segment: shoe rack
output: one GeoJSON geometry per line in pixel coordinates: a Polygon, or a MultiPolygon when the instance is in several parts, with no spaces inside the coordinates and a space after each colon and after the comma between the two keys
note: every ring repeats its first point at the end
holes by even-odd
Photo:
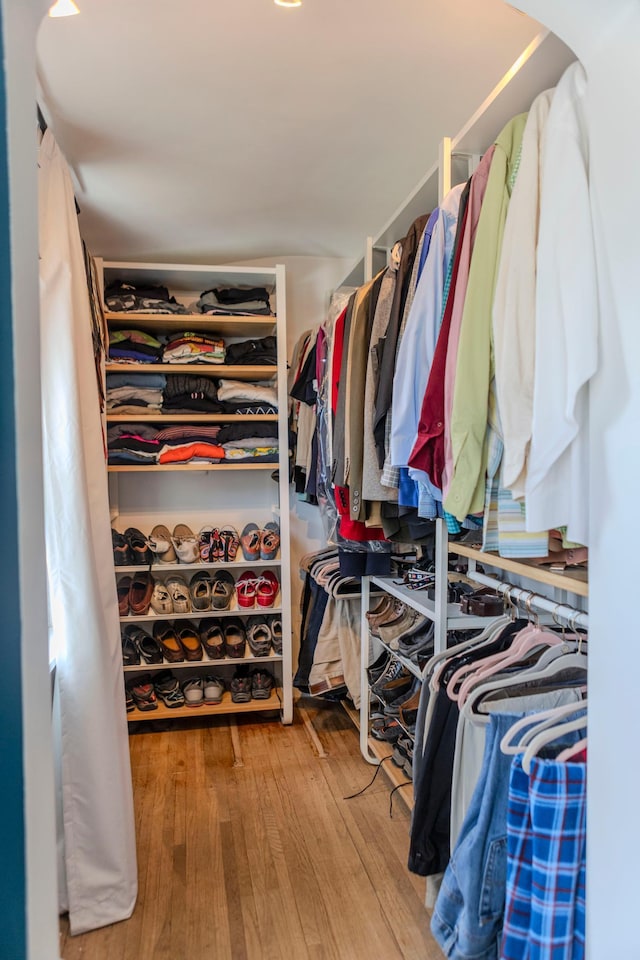
{"type": "Polygon", "coordinates": [[[106,363],[106,372],[185,374],[250,381],[274,381],[278,391],[278,415],[172,414],[143,411],[139,414],[106,414],[105,429],[118,422],[143,423],[159,429],[172,424],[278,421],[279,463],[259,462],[108,465],[111,525],[120,532],[134,526],[148,536],[155,524],[163,523],[172,531],[177,523],[186,523],[196,535],[203,526],[233,526],[240,534],[247,523],[255,522],[262,530],[268,522],[276,520],[280,528],[280,549],[275,560],[244,560],[241,547],[234,562],[154,563],[150,566],[115,566],[115,581],[147,569],[159,581],[176,572],[188,581],[197,571],[226,569],[236,580],[245,570],[255,571],[256,577],[271,569],[281,585],[273,607],[239,607],[235,594],[229,609],[158,615],[151,609],[144,616],[121,616],[121,628],[134,623],[151,635],[155,621],[191,621],[198,626],[212,620],[238,616],[247,624],[277,616],[282,621],[282,652],[255,658],[247,644],[245,657],[209,660],[204,652],[202,661],[123,666],[125,679],[169,669],[180,680],[193,676],[220,675],[228,686],[221,703],[167,708],[160,700],[156,710],[128,712],[128,722],[258,711],[277,711],[283,724],[292,723],[293,711],[289,534],[288,439],[285,267],[261,268],[97,261],[103,287],[118,278],[127,282],[164,285],[181,304],[197,300],[202,291],[218,286],[249,285],[275,288],[275,316],[169,315],[104,311],[108,329],[140,329],[156,335],[187,330],[216,335],[228,345],[242,340],[275,335],[277,339],[277,365],[234,366],[203,363],[106,363]],[[228,688],[236,667],[248,668],[265,667],[275,676],[275,686],[269,699],[258,699],[245,703],[233,703],[228,688]]]}

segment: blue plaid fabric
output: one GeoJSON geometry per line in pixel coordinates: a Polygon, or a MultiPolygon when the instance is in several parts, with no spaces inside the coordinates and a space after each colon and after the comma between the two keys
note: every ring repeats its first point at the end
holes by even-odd
{"type": "Polygon", "coordinates": [[[563,763],[537,758],[533,760],[530,779],[522,770],[520,757],[516,757],[512,763],[507,821],[507,885],[505,919],[500,960],[585,960],[586,788],[586,763],[563,763]]]}

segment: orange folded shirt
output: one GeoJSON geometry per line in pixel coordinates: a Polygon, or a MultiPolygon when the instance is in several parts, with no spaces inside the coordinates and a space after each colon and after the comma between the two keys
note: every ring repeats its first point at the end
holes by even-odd
{"type": "Polygon", "coordinates": [[[225,451],[221,446],[214,444],[203,442],[196,442],[185,445],[168,447],[166,445],[160,452],[158,459],[159,464],[168,463],[185,462],[196,458],[206,460],[223,460],[225,457],[225,451]]]}

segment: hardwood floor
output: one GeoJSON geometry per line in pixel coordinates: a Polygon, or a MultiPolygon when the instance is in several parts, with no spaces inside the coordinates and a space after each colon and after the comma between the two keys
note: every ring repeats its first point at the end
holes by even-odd
{"type": "Polygon", "coordinates": [[[290,728],[258,715],[239,717],[235,729],[228,717],[177,722],[172,730],[133,733],[131,740],[138,845],[139,899],[131,920],[85,935],[69,938],[66,920],[61,926],[61,956],[66,960],[261,960],[440,960],[442,955],[428,933],[428,916],[423,905],[424,881],[406,870],[409,814],[396,794],[393,819],[389,818],[389,785],[382,773],[362,797],[343,799],[366,785],[374,772],[360,758],[356,731],[342,709],[306,698],[303,702],[327,757],[320,759],[298,712],[290,728]]]}

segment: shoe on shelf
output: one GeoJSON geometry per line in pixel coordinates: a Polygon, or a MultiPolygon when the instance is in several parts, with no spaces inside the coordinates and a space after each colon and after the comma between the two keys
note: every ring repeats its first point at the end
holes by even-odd
{"type": "Polygon", "coordinates": [[[131,615],[140,616],[147,616],[150,606],[151,598],[153,594],[155,583],[154,579],[150,573],[146,572],[141,572],[133,576],[129,591],[129,607],[131,615]]]}
{"type": "Polygon", "coordinates": [[[125,632],[121,637],[123,664],[125,666],[134,666],[140,664],[140,652],[134,639],[125,632]]]}
{"type": "Polygon", "coordinates": [[[225,654],[225,644],[223,631],[221,621],[215,620],[201,621],[200,628],[200,640],[208,658],[212,660],[219,660],[224,658],[225,654]]]}
{"type": "Polygon", "coordinates": [[[171,597],[173,604],[173,613],[178,614],[187,613],[191,612],[191,604],[189,588],[187,583],[184,577],[180,575],[174,575],[167,578],[166,583],[166,587],[171,597]]]}
{"type": "Polygon", "coordinates": [[[229,526],[219,530],[219,536],[222,543],[223,551],[223,555],[221,559],[225,562],[235,562],[238,549],[240,545],[240,539],[237,530],[233,527],[229,526]]]}
{"type": "Polygon", "coordinates": [[[199,555],[201,561],[207,563],[213,558],[210,556],[211,548],[211,542],[212,528],[209,526],[205,526],[200,529],[198,535],[199,555]]]}
{"type": "Polygon", "coordinates": [[[251,676],[251,698],[255,700],[268,700],[273,690],[275,681],[273,676],[270,672],[263,669],[257,669],[252,671],[251,676]]]}
{"type": "Polygon", "coordinates": [[[156,694],[163,702],[166,707],[170,709],[178,708],[185,705],[185,699],[178,680],[169,670],[165,671],[161,671],[155,675],[153,682],[156,694]]]}
{"type": "Polygon", "coordinates": [[[385,595],[376,606],[374,609],[367,612],[366,617],[369,622],[370,627],[383,622],[388,618],[395,606],[402,603],[389,595],[385,595]]]}
{"type": "Polygon", "coordinates": [[[254,523],[249,523],[245,525],[240,537],[240,544],[245,561],[254,561],[260,559],[261,539],[261,534],[258,525],[254,523]]]}
{"type": "Polygon", "coordinates": [[[163,652],[156,640],[139,627],[133,624],[125,627],[124,636],[128,642],[134,644],[144,662],[149,665],[163,662],[163,652]]]}
{"type": "Polygon", "coordinates": [[[399,640],[415,633],[424,628],[430,622],[427,617],[423,616],[417,611],[411,608],[407,608],[402,616],[398,619],[389,624],[383,624],[376,628],[376,634],[381,641],[391,647],[391,649],[397,649],[399,640]]]}
{"type": "Polygon", "coordinates": [[[149,537],[149,545],[159,563],[177,563],[177,556],[172,541],[170,532],[166,526],[162,524],[157,524],[153,528],[149,537]]]}
{"type": "Polygon", "coordinates": [[[176,622],[176,630],[177,638],[184,651],[185,660],[190,662],[195,661],[201,661],[203,658],[203,651],[198,631],[194,624],[188,620],[176,622]]]}
{"type": "Polygon", "coordinates": [[[422,683],[417,685],[412,696],[401,704],[399,708],[399,719],[404,728],[410,732],[415,726],[419,707],[422,688],[422,683]]]}
{"type": "Polygon", "coordinates": [[[189,678],[182,683],[182,690],[186,706],[191,707],[201,707],[204,701],[204,686],[202,677],[194,676],[189,678]]]}
{"type": "Polygon", "coordinates": [[[191,579],[189,586],[191,604],[193,611],[205,611],[211,609],[211,602],[212,580],[210,573],[206,571],[198,571],[191,579]]]}
{"type": "Polygon", "coordinates": [[[142,532],[136,528],[132,527],[125,530],[124,536],[128,544],[133,564],[150,566],[153,562],[153,554],[150,548],[149,542],[142,532]]]}
{"type": "Polygon", "coordinates": [[[382,627],[389,627],[403,618],[409,608],[401,601],[395,600],[390,608],[378,618],[369,620],[370,630],[373,636],[379,636],[379,632],[382,627]]]}
{"type": "Polygon", "coordinates": [[[200,545],[192,530],[185,524],[177,524],[174,529],[172,537],[172,542],[179,561],[183,563],[191,564],[199,562],[200,558],[200,545]]]}
{"type": "Polygon", "coordinates": [[[253,571],[244,571],[238,578],[235,585],[236,589],[238,606],[244,608],[254,608],[258,584],[258,579],[253,571]]]}
{"type": "Polygon", "coordinates": [[[211,601],[211,609],[216,610],[227,610],[230,606],[237,586],[231,573],[225,570],[218,570],[212,576],[211,601]]]}
{"type": "Polygon", "coordinates": [[[161,650],[165,660],[170,663],[184,662],[184,650],[178,639],[175,631],[172,625],[166,621],[160,621],[153,624],[153,635],[161,650]]]}
{"type": "Polygon", "coordinates": [[[382,718],[374,721],[371,728],[371,734],[375,739],[386,742],[393,743],[402,735],[403,731],[396,718],[382,718]]]}
{"type": "Polygon", "coordinates": [[[157,710],[157,700],[150,674],[142,674],[128,681],[127,682],[127,688],[131,695],[137,709],[143,712],[157,710]]]}
{"type": "Polygon", "coordinates": [[[398,698],[403,694],[409,691],[415,678],[409,670],[400,664],[400,668],[398,672],[388,679],[381,679],[372,686],[372,692],[381,700],[386,704],[390,704],[394,700],[398,698]]]}
{"type": "Polygon", "coordinates": [[[282,620],[278,617],[271,617],[268,622],[270,627],[272,638],[272,644],[275,655],[282,655],[282,620]]]}
{"type": "Polygon", "coordinates": [[[248,624],[246,631],[247,641],[254,657],[268,657],[272,643],[272,634],[268,623],[264,621],[253,621],[248,624]]]}
{"type": "Polygon", "coordinates": [[[163,616],[170,615],[173,611],[173,603],[170,595],[164,583],[157,580],[154,585],[153,591],[150,602],[151,609],[158,615],[163,616]]]}
{"type": "Polygon", "coordinates": [[[126,617],[129,613],[129,597],[132,580],[131,576],[123,576],[117,582],[117,592],[119,615],[121,617],[126,617]]]}
{"type": "Polygon", "coordinates": [[[203,681],[204,704],[218,704],[222,702],[223,696],[225,689],[225,683],[223,678],[213,675],[206,675],[203,681]]]}
{"type": "Polygon", "coordinates": [[[435,627],[432,622],[428,622],[423,628],[399,639],[397,651],[402,655],[410,659],[415,660],[420,654],[425,655],[430,655],[433,651],[435,631],[435,627]]]}
{"type": "Polygon", "coordinates": [[[370,687],[379,679],[389,663],[391,656],[387,650],[383,650],[376,660],[366,668],[368,680],[370,687]]]}
{"type": "Polygon", "coordinates": [[[260,558],[265,561],[274,561],[277,555],[280,547],[280,530],[279,525],[275,522],[268,522],[261,532],[260,543],[260,558]]]}
{"type": "Polygon", "coordinates": [[[252,697],[252,681],[251,677],[246,671],[242,672],[237,670],[234,675],[230,683],[231,698],[233,703],[247,703],[251,701],[252,697]]]}
{"type": "Polygon", "coordinates": [[[119,566],[129,565],[133,563],[128,542],[124,536],[112,528],[112,542],[114,565],[119,566]]]}
{"type": "Polygon", "coordinates": [[[239,659],[245,657],[246,645],[246,632],[244,623],[239,617],[232,617],[225,620],[224,628],[225,650],[226,656],[235,659],[239,659]]]}
{"type": "Polygon", "coordinates": [[[275,574],[271,570],[266,570],[257,581],[257,586],[256,599],[258,606],[265,607],[273,607],[275,603],[280,587],[279,582],[275,574]]]}
{"type": "Polygon", "coordinates": [[[378,686],[396,678],[406,669],[398,659],[390,655],[387,664],[378,678],[371,685],[371,689],[374,695],[378,686]]]}
{"type": "Polygon", "coordinates": [[[422,683],[420,679],[414,678],[412,684],[405,690],[392,700],[386,703],[384,709],[385,716],[400,718],[400,712],[404,704],[414,700],[417,692],[418,698],[422,683]]]}
{"type": "Polygon", "coordinates": [[[125,682],[125,696],[126,712],[129,713],[135,710],[135,703],[131,692],[125,682]]]}

